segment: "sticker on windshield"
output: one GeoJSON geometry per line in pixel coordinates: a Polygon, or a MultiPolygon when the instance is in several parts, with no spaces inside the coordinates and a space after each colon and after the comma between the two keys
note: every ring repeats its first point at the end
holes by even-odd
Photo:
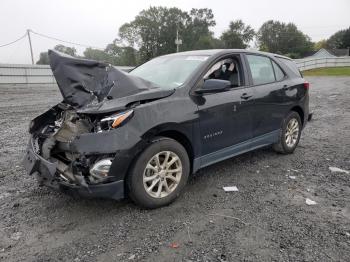
{"type": "Polygon", "coordinates": [[[206,61],[208,58],[208,56],[189,56],[185,59],[187,60],[198,61],[206,61]]]}

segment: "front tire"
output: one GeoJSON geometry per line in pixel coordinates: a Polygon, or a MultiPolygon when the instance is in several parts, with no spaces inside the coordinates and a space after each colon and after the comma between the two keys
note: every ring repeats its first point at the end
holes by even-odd
{"type": "Polygon", "coordinates": [[[127,182],[130,198],[137,204],[142,207],[149,208],[156,208],[170,204],[179,196],[187,182],[190,170],[189,157],[184,147],[176,141],[170,138],[160,137],[153,141],[139,156],[132,167],[128,175],[127,182]]]}
{"type": "Polygon", "coordinates": [[[299,142],[301,134],[302,129],[302,125],[300,117],[298,113],[294,111],[291,111],[284,120],[282,126],[281,132],[280,133],[279,142],[273,145],[273,148],[276,152],[284,154],[289,154],[293,153],[299,142]]]}

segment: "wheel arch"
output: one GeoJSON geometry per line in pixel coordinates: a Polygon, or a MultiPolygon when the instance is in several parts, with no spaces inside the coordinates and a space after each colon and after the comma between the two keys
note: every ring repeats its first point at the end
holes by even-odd
{"type": "Polygon", "coordinates": [[[305,120],[304,116],[305,118],[304,112],[302,108],[303,107],[297,106],[293,106],[295,107],[292,107],[290,111],[293,111],[299,114],[302,124],[303,127],[304,125],[305,120]]]}
{"type": "Polygon", "coordinates": [[[190,162],[190,173],[192,173],[193,169],[193,165],[194,155],[195,155],[193,146],[191,142],[191,140],[188,134],[186,134],[178,124],[174,123],[169,123],[171,124],[166,124],[153,128],[145,133],[143,136],[144,139],[151,142],[154,138],[159,137],[165,137],[173,139],[182,145],[185,149],[188,155],[190,162]]]}

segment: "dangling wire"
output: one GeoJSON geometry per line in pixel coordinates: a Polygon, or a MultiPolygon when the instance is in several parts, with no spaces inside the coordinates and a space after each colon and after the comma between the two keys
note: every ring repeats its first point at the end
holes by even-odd
{"type": "Polygon", "coordinates": [[[44,37],[49,39],[54,40],[61,42],[70,44],[80,46],[90,48],[88,47],[101,50],[104,50],[104,48],[96,47],[88,45],[82,44],[77,43],[63,40],[53,37],[49,36],[39,33],[35,32],[31,30],[30,31],[30,32],[39,36],[44,37]]]}
{"type": "Polygon", "coordinates": [[[26,32],[23,36],[11,42],[6,44],[0,45],[0,47],[4,47],[15,43],[21,40],[27,36],[27,34],[26,32]]]}

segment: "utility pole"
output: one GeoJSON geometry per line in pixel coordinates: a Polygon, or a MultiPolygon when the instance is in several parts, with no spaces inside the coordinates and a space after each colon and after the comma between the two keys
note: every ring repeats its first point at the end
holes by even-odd
{"type": "Polygon", "coordinates": [[[33,65],[34,63],[33,52],[31,40],[30,33],[30,29],[27,29],[27,33],[30,47],[31,59],[33,65]]]}
{"type": "Polygon", "coordinates": [[[177,47],[176,49],[177,51],[175,52],[179,52],[179,45],[183,44],[182,43],[182,41],[183,40],[179,39],[178,34],[178,30],[177,28],[177,33],[175,43],[177,47]]]}

